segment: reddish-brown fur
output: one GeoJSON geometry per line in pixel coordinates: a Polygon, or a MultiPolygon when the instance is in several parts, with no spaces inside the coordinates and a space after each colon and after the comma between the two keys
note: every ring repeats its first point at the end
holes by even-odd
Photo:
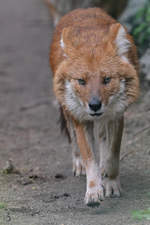
{"type": "MultiPolygon", "coordinates": [[[[59,24],[56,28],[54,35],[53,40],[51,47],[50,62],[51,66],[54,76],[55,76],[57,70],[62,62],[64,62],[61,66],[61,74],[59,74],[59,83],[56,76],[56,80],[54,88],[57,97],[61,98],[64,92],[63,87],[63,81],[65,77],[70,78],[75,77],[79,78],[82,76],[87,78],[85,79],[92,78],[97,72],[97,74],[101,72],[101,76],[105,76],[110,73],[115,79],[116,74],[125,77],[128,84],[128,89],[127,94],[130,96],[129,101],[133,102],[138,94],[138,80],[137,75],[138,65],[137,60],[136,49],[132,40],[131,36],[127,34],[127,38],[131,41],[131,48],[128,54],[128,58],[131,60],[131,65],[127,65],[127,63],[122,62],[116,54],[116,48],[113,42],[116,37],[120,25],[113,19],[104,12],[96,7],[92,9],[82,10],[75,10],[62,18],[59,24]],[[62,35],[65,44],[67,45],[64,51],[60,46],[60,41],[62,35]],[[65,63],[66,59],[63,52],[70,58],[69,62],[65,63]],[[62,93],[58,93],[60,92],[60,84],[62,87],[62,93]],[[73,61],[73,67],[71,66],[73,61]]],[[[112,84],[111,90],[103,88],[101,88],[101,95],[105,102],[108,99],[107,94],[111,91],[117,91],[117,84],[118,80],[116,79],[112,84]]],[[[99,81],[99,77],[95,78],[94,76],[94,81],[92,82],[92,86],[85,90],[80,89],[79,91],[80,95],[85,97],[86,102],[86,97],[89,98],[88,94],[89,94],[94,85],[94,89],[99,89],[95,87],[95,86],[99,81]]]]}
{"type": "MultiPolygon", "coordinates": [[[[65,95],[66,91],[66,81],[69,81],[75,94],[82,102],[85,108],[93,96],[98,96],[104,105],[108,105],[111,96],[115,96],[120,90],[120,84],[122,80],[125,82],[125,90],[126,104],[127,106],[137,99],[139,91],[138,66],[136,48],[131,37],[127,32],[125,28],[125,34],[122,38],[126,39],[130,44],[127,51],[125,52],[123,56],[118,53],[118,47],[116,43],[117,36],[122,26],[115,20],[106,14],[103,10],[96,8],[84,9],[74,10],[62,18],[55,31],[51,47],[50,56],[50,62],[53,74],[53,83],[54,91],[63,111],[65,119],[69,130],[72,125],[73,127],[77,141],[87,174],[87,181],[92,189],[94,183],[96,187],[100,186],[97,180],[98,175],[94,157],[92,152],[90,143],[86,133],[87,128],[85,128],[87,125],[85,121],[82,121],[70,111],[66,103],[65,95]],[[104,85],[103,80],[107,77],[111,77],[111,81],[109,85],[104,85]],[[81,85],[77,81],[82,78],[86,83],[85,87],[81,85]],[[97,174],[91,178],[92,172],[97,174]]],[[[121,114],[120,118],[115,119],[114,125],[114,138],[111,149],[112,153],[112,160],[116,160],[116,164],[110,172],[108,168],[100,168],[111,178],[115,179],[119,173],[119,157],[120,147],[123,125],[121,125],[123,120],[123,114],[121,114]],[[117,151],[117,158],[115,155],[115,151],[117,151]]],[[[93,193],[90,189],[91,193],[87,192],[86,197],[87,204],[91,201],[96,202],[100,194],[98,190],[93,193]]],[[[113,185],[112,190],[114,187],[114,193],[116,190],[113,185]]]]}

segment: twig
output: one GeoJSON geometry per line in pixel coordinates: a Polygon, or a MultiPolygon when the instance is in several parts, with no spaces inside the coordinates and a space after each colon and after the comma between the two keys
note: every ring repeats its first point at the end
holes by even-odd
{"type": "Polygon", "coordinates": [[[127,152],[120,157],[120,161],[124,160],[124,158],[125,158],[131,154],[135,152],[135,150],[130,150],[132,151],[127,152]]]}
{"type": "Polygon", "coordinates": [[[53,20],[55,27],[58,23],[61,17],[60,13],[58,11],[51,2],[50,0],[43,0],[45,4],[46,4],[49,9],[51,15],[53,19],[53,20]]]}
{"type": "Polygon", "coordinates": [[[150,114],[150,109],[146,110],[148,111],[142,111],[144,112],[137,113],[133,115],[134,114],[128,115],[125,116],[129,119],[131,119],[135,118],[140,117],[144,114],[145,115],[150,114]]]}
{"type": "Polygon", "coordinates": [[[138,139],[138,136],[142,133],[148,130],[149,128],[150,130],[150,124],[149,126],[145,126],[145,127],[137,131],[134,135],[135,138],[134,138],[128,142],[128,145],[131,145],[134,141],[135,143],[138,139]]]}
{"type": "Polygon", "coordinates": [[[49,105],[50,103],[50,101],[48,100],[40,100],[38,101],[25,106],[23,106],[19,109],[22,111],[25,111],[39,106],[44,105],[49,105]]]}
{"type": "MultiPolygon", "coordinates": [[[[145,127],[137,131],[134,135],[135,138],[131,139],[133,140],[128,141],[127,146],[134,144],[133,143],[138,141],[139,137],[140,134],[150,129],[150,126],[145,126],[145,127]]],[[[120,157],[120,161],[121,161],[129,155],[135,152],[136,151],[132,150],[130,151],[129,151],[125,153],[120,157]]]]}

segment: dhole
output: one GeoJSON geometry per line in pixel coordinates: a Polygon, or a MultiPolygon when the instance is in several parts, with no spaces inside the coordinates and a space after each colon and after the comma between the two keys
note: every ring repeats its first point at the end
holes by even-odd
{"type": "Polygon", "coordinates": [[[90,8],[88,9],[78,9],[69,13],[62,18],[56,28],[53,38],[50,54],[50,63],[53,74],[53,86],[56,97],[59,103],[64,121],[71,140],[73,153],[73,171],[76,176],[86,173],[86,186],[85,203],[93,206],[99,204],[104,197],[116,196],[120,196],[119,163],[120,148],[123,129],[123,122],[124,112],[130,104],[134,102],[138,96],[139,92],[138,64],[137,59],[136,48],[131,37],[127,32],[126,28],[109,16],[102,10],[98,8],[90,8]],[[94,153],[95,143],[99,143],[100,159],[98,164],[94,153]]]}

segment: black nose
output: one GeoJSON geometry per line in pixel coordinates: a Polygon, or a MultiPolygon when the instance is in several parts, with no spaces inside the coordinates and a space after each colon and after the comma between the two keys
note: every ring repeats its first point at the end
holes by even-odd
{"type": "Polygon", "coordinates": [[[101,102],[98,97],[92,97],[92,98],[89,103],[89,105],[90,109],[94,111],[94,112],[98,111],[101,107],[102,103],[101,105],[101,102]]]}

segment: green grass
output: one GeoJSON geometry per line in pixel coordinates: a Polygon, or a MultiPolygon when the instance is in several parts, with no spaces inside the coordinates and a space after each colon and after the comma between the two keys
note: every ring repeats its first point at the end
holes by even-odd
{"type": "Polygon", "coordinates": [[[132,212],[132,215],[134,219],[142,220],[143,219],[150,220],[150,208],[149,208],[145,210],[137,210],[132,212]]]}
{"type": "Polygon", "coordinates": [[[0,202],[0,209],[5,209],[6,208],[6,204],[4,202],[0,202]]]}
{"type": "MultiPolygon", "coordinates": [[[[150,208],[146,208],[148,209],[140,210],[136,210],[132,211],[132,217],[135,219],[142,220],[143,219],[150,220],[150,208]]],[[[150,197],[150,192],[146,192],[148,193],[145,193],[148,198],[150,197]]]]}

